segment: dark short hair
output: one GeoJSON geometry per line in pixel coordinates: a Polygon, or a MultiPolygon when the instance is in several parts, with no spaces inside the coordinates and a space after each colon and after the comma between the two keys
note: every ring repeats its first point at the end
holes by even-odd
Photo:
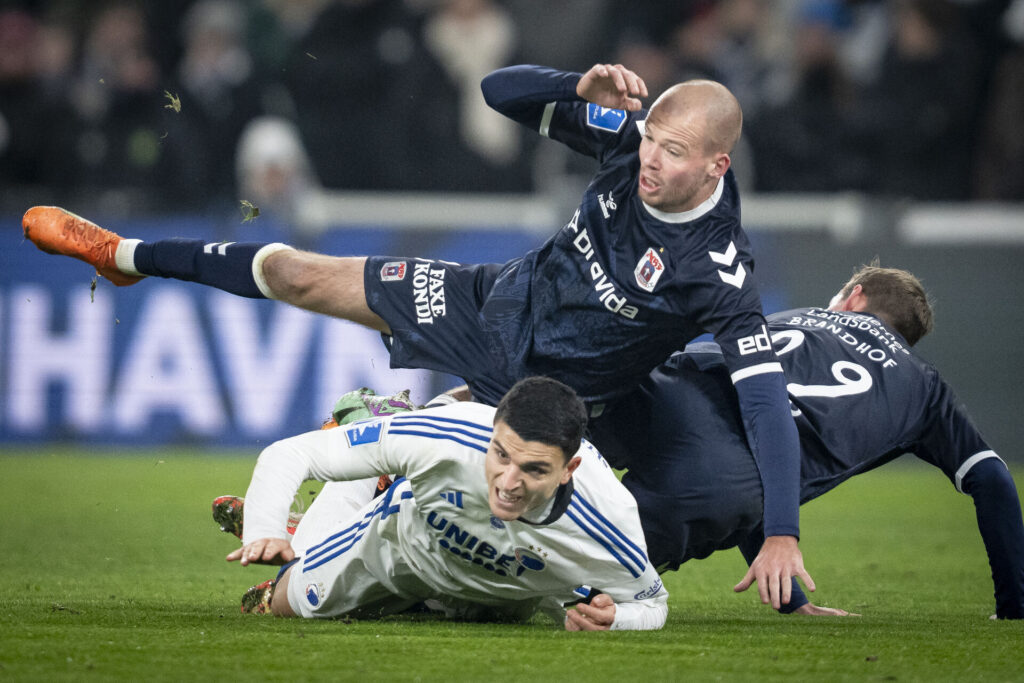
{"type": "Polygon", "coordinates": [[[493,423],[503,422],[525,441],[535,441],[561,449],[566,462],[578,451],[587,421],[587,412],[583,403],[570,387],[549,377],[533,376],[519,381],[507,392],[498,404],[493,423]]]}
{"type": "Polygon", "coordinates": [[[934,322],[932,306],[924,287],[917,277],[905,270],[879,267],[877,259],[870,264],[862,266],[855,271],[853,277],[843,286],[841,297],[848,297],[855,286],[859,284],[868,302],[868,312],[880,318],[904,338],[912,346],[933,329],[934,322]]]}

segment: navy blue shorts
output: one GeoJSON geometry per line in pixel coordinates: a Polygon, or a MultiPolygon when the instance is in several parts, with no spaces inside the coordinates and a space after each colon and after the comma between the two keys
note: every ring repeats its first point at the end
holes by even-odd
{"type": "Polygon", "coordinates": [[[746,441],[736,395],[725,366],[700,369],[693,358],[659,366],[638,389],[613,403],[601,417],[591,419],[589,438],[614,467],[628,470],[621,480],[637,501],[650,559],[659,570],[674,569],[687,560],[703,558],[717,550],[735,546],[760,526],[763,509],[762,487],[758,468],[746,441]]]}
{"type": "Polygon", "coordinates": [[[394,368],[421,368],[455,375],[465,380],[478,401],[494,406],[516,381],[529,375],[524,363],[529,350],[529,317],[528,282],[517,281],[519,260],[503,264],[464,265],[428,259],[377,256],[368,258],[364,270],[364,284],[368,306],[389,325],[392,335],[382,335],[390,353],[390,365],[394,368]]]}

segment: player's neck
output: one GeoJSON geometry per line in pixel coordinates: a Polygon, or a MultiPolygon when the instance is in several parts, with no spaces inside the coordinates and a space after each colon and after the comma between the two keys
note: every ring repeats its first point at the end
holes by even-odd
{"type": "Polygon", "coordinates": [[[663,222],[672,223],[683,223],[690,222],[699,218],[713,210],[721,198],[724,188],[724,178],[720,178],[715,188],[709,197],[692,209],[679,212],[668,212],[657,209],[641,201],[646,211],[655,218],[663,222]]]}
{"type": "Polygon", "coordinates": [[[525,512],[520,518],[530,523],[537,524],[548,518],[552,511],[557,497],[557,488],[556,494],[552,495],[549,499],[542,504],[525,512]]]}

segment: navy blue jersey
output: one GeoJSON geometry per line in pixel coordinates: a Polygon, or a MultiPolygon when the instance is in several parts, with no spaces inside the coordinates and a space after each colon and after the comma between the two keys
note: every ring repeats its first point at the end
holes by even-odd
{"type": "Polygon", "coordinates": [[[801,501],[816,497],[855,474],[877,467],[904,453],[912,453],[941,469],[960,491],[964,465],[995,455],[974,426],[961,403],[933,366],[914,355],[905,340],[871,315],[806,308],[775,314],[768,318],[772,339],[785,370],[792,407],[801,441],[801,501]]]}
{"type": "Polygon", "coordinates": [[[722,179],[712,199],[692,211],[670,215],[647,206],[637,197],[641,127],[647,113],[606,109],[580,100],[574,90],[580,76],[538,67],[511,67],[487,76],[482,87],[489,104],[508,116],[601,162],[570,221],[545,244],[523,258],[516,280],[530,280],[531,330],[529,356],[530,371],[553,376],[571,385],[588,400],[597,401],[623,393],[670,354],[704,332],[711,332],[722,346],[732,372],[776,361],[767,341],[749,242],[741,227],[739,197],[731,171],[722,179]]]}
{"type": "MultiPolygon", "coordinates": [[[[879,466],[909,452],[941,469],[959,491],[972,495],[993,575],[998,616],[1006,618],[1024,618],[1024,531],[1016,489],[1006,467],[973,425],[965,409],[933,366],[913,354],[904,340],[872,315],[804,308],[771,315],[767,320],[772,343],[784,367],[801,449],[801,503],[817,497],[852,476],[879,466]]],[[[658,567],[674,569],[684,562],[739,543],[750,562],[760,546],[759,510],[762,485],[748,443],[744,440],[738,400],[717,344],[694,344],[654,370],[641,386],[591,425],[590,439],[614,466],[629,469],[622,481],[637,500],[651,559],[658,567]]],[[[791,609],[807,601],[795,583],[791,609]]]]}

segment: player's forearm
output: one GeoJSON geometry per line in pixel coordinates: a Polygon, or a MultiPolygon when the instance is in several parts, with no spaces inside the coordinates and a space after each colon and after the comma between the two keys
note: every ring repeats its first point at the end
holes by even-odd
{"type": "Polygon", "coordinates": [[[995,591],[996,614],[999,618],[1016,619],[1024,618],[1024,525],[1017,490],[1012,478],[1004,463],[996,457],[977,462],[964,478],[963,490],[973,497],[979,527],[989,559],[995,591]]]}
{"type": "Polygon", "coordinates": [[[346,432],[359,427],[345,426],[334,429],[309,432],[275,442],[265,449],[258,459],[246,497],[244,531],[244,540],[263,538],[287,538],[286,527],[288,512],[295,494],[303,482],[309,479],[321,481],[351,481],[387,473],[373,457],[379,452],[371,445],[355,451],[348,447],[346,432]]]}
{"type": "Polygon", "coordinates": [[[656,630],[662,628],[668,618],[667,593],[652,598],[636,601],[628,601],[616,603],[615,617],[609,630],[656,630]]]}
{"type": "Polygon", "coordinates": [[[761,475],[764,500],[764,536],[799,536],[799,497],[800,457],[798,433],[790,411],[784,375],[780,372],[768,372],[743,378],[735,383],[747,437],[761,475]]]}
{"type": "Polygon", "coordinates": [[[495,110],[535,130],[539,128],[545,107],[548,103],[560,101],[581,101],[575,90],[582,74],[529,65],[520,65],[497,70],[485,77],[481,83],[481,89],[486,103],[495,110]]]}
{"type": "Polygon", "coordinates": [[[287,538],[287,517],[294,495],[308,475],[303,463],[293,450],[289,449],[285,441],[278,441],[263,450],[257,462],[247,493],[244,511],[243,543],[247,544],[255,540],[265,538],[287,538]]]}

